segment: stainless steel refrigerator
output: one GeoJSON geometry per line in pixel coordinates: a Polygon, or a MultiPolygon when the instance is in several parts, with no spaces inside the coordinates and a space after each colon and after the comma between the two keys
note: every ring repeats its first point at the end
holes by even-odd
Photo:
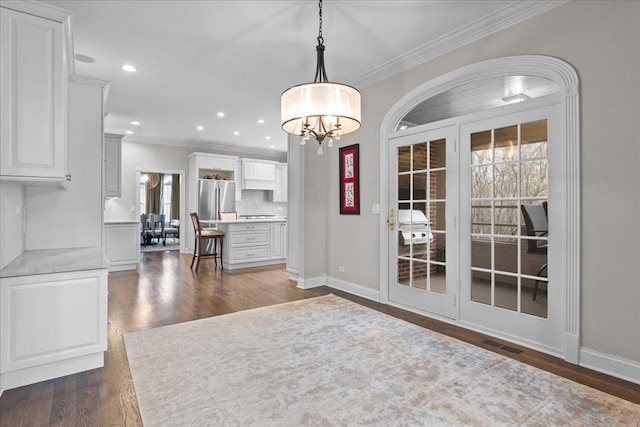
{"type": "MultiPolygon", "coordinates": [[[[199,180],[198,197],[198,215],[203,228],[212,228],[216,227],[207,221],[214,221],[218,220],[218,212],[226,212],[235,211],[235,189],[236,183],[232,181],[216,180],[199,180]]],[[[213,245],[214,239],[209,239],[207,247],[203,248],[206,254],[213,252],[213,245]]]]}

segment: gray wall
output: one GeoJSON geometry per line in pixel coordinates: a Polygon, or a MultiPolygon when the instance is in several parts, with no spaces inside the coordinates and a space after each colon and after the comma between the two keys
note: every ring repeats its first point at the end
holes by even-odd
{"type": "MultiPolygon", "coordinates": [[[[324,168],[325,159],[306,159],[305,181],[323,181],[327,186],[326,205],[326,223],[330,225],[324,244],[319,240],[305,246],[305,266],[308,277],[326,275],[378,290],[379,239],[378,216],[371,213],[371,206],[379,199],[379,136],[382,119],[395,102],[416,87],[442,74],[479,61],[511,55],[538,54],[557,57],[571,64],[578,72],[581,84],[582,237],[581,296],[582,347],[640,363],[640,220],[640,86],[638,78],[640,74],[640,3],[633,1],[581,1],[569,3],[387,79],[362,90],[363,124],[359,132],[342,139],[340,146],[360,143],[361,179],[361,216],[339,215],[338,196],[338,163],[337,146],[329,153],[329,164],[324,168]],[[317,271],[316,258],[327,263],[326,272],[317,271]],[[345,273],[338,273],[338,264],[346,267],[345,273]]],[[[305,222],[318,219],[321,203],[306,193],[304,210],[305,222]]],[[[305,191],[314,190],[308,182],[305,191]]],[[[314,231],[308,224],[305,233],[314,231]]]]}

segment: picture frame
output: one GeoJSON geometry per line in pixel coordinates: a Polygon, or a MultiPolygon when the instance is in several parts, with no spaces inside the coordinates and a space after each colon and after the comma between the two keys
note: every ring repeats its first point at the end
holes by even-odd
{"type": "Polygon", "coordinates": [[[360,209],[359,172],[359,144],[356,144],[339,148],[339,157],[340,205],[340,214],[349,214],[360,215],[360,209]]]}

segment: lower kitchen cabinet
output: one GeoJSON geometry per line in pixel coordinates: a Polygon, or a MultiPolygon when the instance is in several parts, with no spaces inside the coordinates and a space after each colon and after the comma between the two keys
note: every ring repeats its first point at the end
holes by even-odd
{"type": "Polygon", "coordinates": [[[219,224],[220,229],[225,233],[223,256],[223,264],[225,269],[232,269],[286,263],[286,222],[242,222],[236,223],[219,224]]]}
{"type": "Polygon", "coordinates": [[[103,355],[107,348],[107,268],[48,274],[40,274],[3,278],[0,282],[0,388],[4,390],[104,366],[103,355]]]}
{"type": "Polygon", "coordinates": [[[139,266],[140,258],[140,223],[137,221],[110,221],[105,223],[105,251],[110,263],[109,271],[135,270],[139,266]]]}

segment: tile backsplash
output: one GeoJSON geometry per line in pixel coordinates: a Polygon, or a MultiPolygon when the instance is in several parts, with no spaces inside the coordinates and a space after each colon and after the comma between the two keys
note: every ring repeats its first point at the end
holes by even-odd
{"type": "Polygon", "coordinates": [[[261,214],[283,216],[287,216],[287,202],[273,202],[269,201],[269,191],[263,190],[242,190],[242,199],[236,202],[236,210],[239,215],[248,215],[261,214]]]}

